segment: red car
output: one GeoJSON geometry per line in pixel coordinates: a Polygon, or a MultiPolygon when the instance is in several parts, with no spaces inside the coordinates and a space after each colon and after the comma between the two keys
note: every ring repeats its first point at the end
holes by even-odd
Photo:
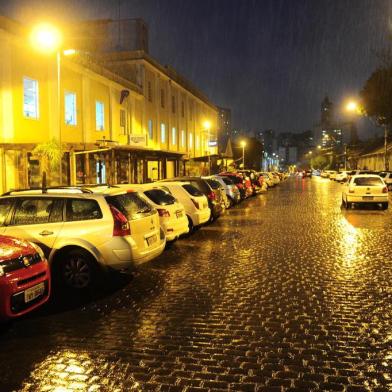
{"type": "Polygon", "coordinates": [[[14,318],[20,316],[29,312],[45,303],[49,298],[51,286],[49,267],[46,259],[41,249],[36,245],[27,241],[6,236],[0,235],[0,320],[4,320],[14,318]]]}

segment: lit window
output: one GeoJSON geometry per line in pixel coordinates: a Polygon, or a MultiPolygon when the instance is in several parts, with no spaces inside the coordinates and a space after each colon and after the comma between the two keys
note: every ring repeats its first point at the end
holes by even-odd
{"type": "Polygon", "coordinates": [[[75,125],[77,124],[76,103],[76,94],[71,92],[66,92],[65,95],[65,123],[68,125],[75,125]]]}
{"type": "Polygon", "coordinates": [[[176,143],[176,129],[174,126],[172,129],[172,144],[175,145],[176,143]]]}
{"type": "Polygon", "coordinates": [[[166,141],[166,133],[165,124],[163,123],[161,123],[161,143],[165,143],[166,141]]]}
{"type": "Polygon", "coordinates": [[[189,148],[193,148],[193,135],[191,132],[189,135],[189,148]]]}
{"type": "Polygon", "coordinates": [[[96,129],[97,131],[101,131],[104,130],[104,103],[100,102],[101,101],[96,101],[96,129]]]}
{"type": "Polygon", "coordinates": [[[153,138],[153,122],[150,118],[150,120],[148,120],[148,129],[149,139],[152,140],[153,138]]]}
{"type": "Polygon", "coordinates": [[[183,129],[181,132],[181,146],[182,148],[185,147],[185,132],[183,129]]]}
{"type": "Polygon", "coordinates": [[[24,77],[23,82],[24,95],[23,108],[24,116],[30,118],[38,119],[39,114],[38,99],[38,81],[24,77]]]}

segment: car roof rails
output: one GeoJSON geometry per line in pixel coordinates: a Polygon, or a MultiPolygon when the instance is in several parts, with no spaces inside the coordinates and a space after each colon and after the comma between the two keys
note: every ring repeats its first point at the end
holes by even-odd
{"type": "Polygon", "coordinates": [[[43,188],[39,187],[20,189],[11,190],[2,194],[1,196],[8,196],[17,193],[21,192],[36,191],[41,191],[42,194],[46,194],[51,190],[69,190],[80,191],[80,193],[84,193],[89,194],[93,193],[92,191],[83,187],[73,186],[53,186],[51,187],[47,187],[43,188]]]}

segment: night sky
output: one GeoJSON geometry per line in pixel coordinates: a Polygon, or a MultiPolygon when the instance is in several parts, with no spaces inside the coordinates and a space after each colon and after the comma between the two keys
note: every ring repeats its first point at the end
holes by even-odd
{"type": "MultiPolygon", "coordinates": [[[[216,105],[231,108],[234,127],[251,130],[274,129],[278,131],[300,131],[311,128],[318,122],[321,99],[328,94],[339,112],[345,97],[356,96],[366,80],[379,63],[377,53],[392,43],[392,0],[122,0],[0,0],[0,12],[27,24],[38,18],[51,16],[75,19],[117,18],[120,9],[122,18],[141,17],[148,23],[150,36],[150,54],[162,63],[171,65],[203,91],[216,105]]],[[[367,131],[368,125],[362,120],[362,137],[367,131]]]]}

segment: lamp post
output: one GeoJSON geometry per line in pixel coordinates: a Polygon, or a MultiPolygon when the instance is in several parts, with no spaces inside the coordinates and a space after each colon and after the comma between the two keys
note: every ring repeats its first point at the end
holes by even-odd
{"type": "Polygon", "coordinates": [[[211,124],[208,120],[204,122],[204,128],[207,133],[207,145],[208,163],[208,173],[210,176],[211,172],[211,167],[210,148],[210,134],[211,124]]]}
{"type": "Polygon", "coordinates": [[[242,140],[244,141],[241,141],[242,153],[242,164],[244,170],[245,168],[245,151],[246,141],[242,140]]]}
{"type": "Polygon", "coordinates": [[[62,43],[62,35],[59,29],[52,25],[47,23],[43,23],[34,27],[30,35],[30,41],[33,47],[39,51],[50,54],[55,53],[56,57],[57,90],[57,106],[58,110],[57,133],[59,145],[60,163],[59,169],[60,185],[62,184],[62,148],[61,125],[61,88],[60,84],[61,80],[61,59],[60,50],[62,43]]]}

